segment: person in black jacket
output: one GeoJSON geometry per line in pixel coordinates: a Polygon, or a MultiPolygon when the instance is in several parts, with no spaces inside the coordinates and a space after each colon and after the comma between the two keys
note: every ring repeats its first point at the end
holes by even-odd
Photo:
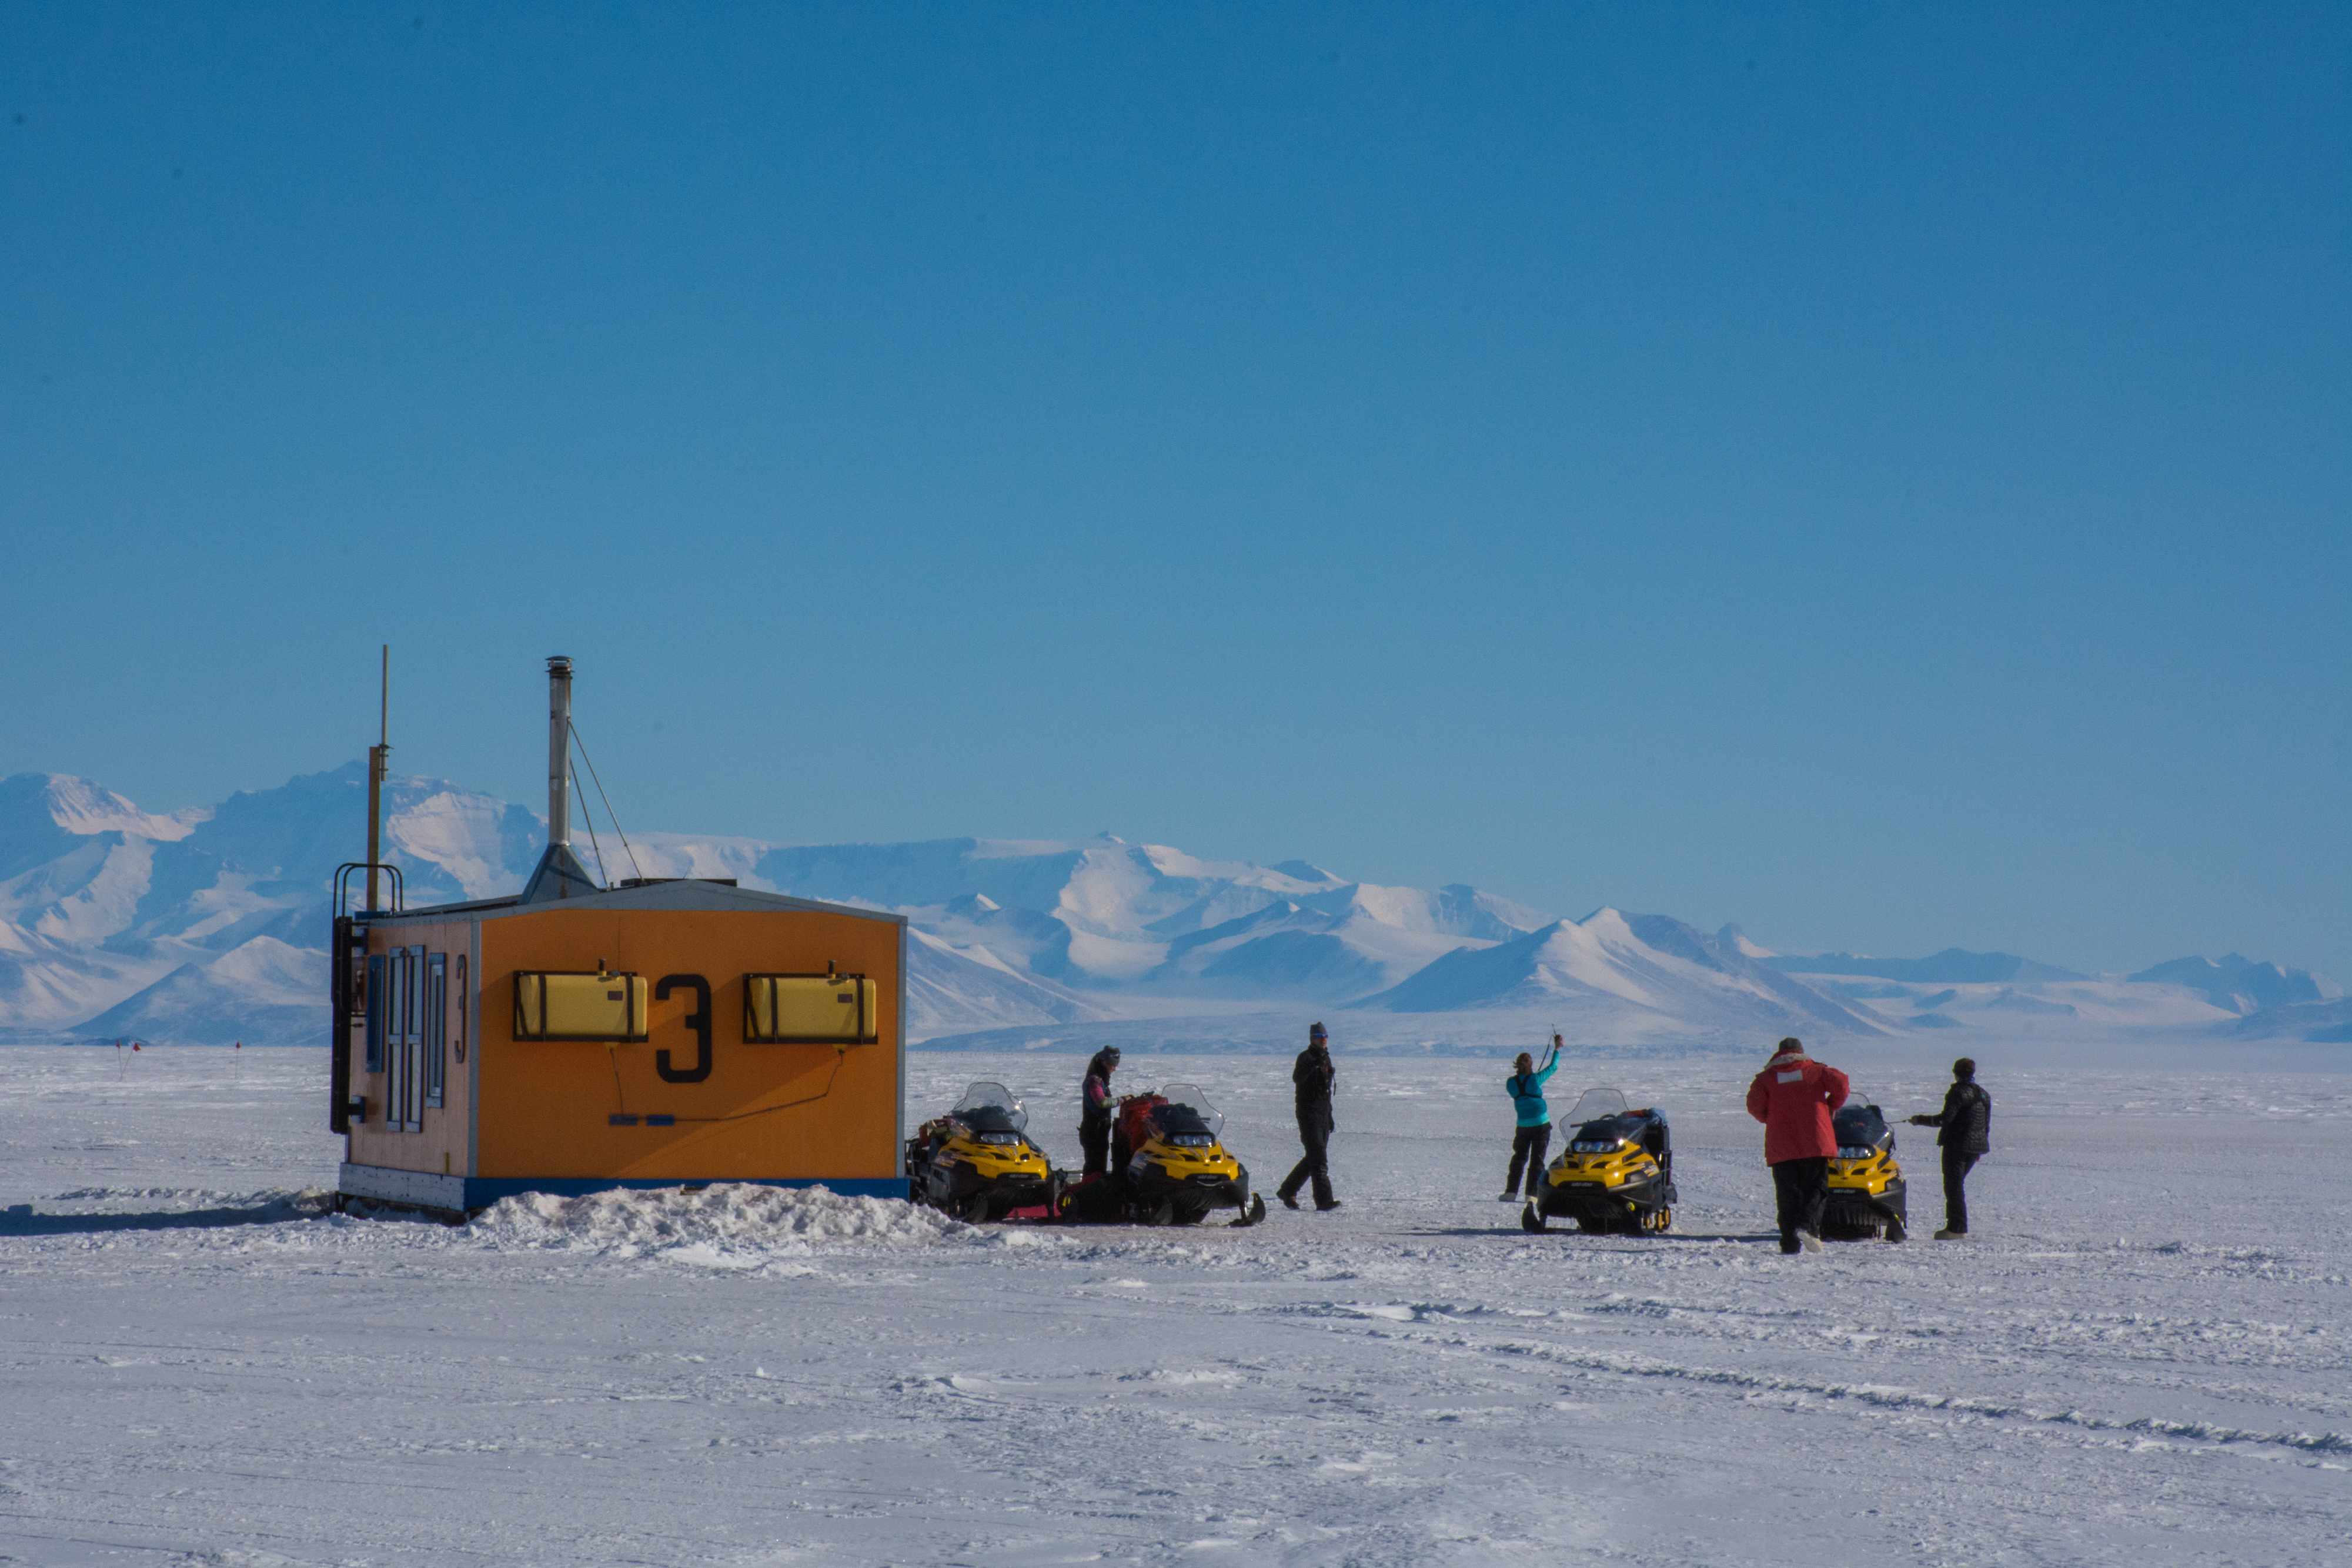
{"type": "Polygon", "coordinates": [[[1297,1056],[1293,1071],[1296,1113],[1304,1155],[1277,1189],[1277,1195],[1288,1208],[1298,1208],[1297,1191],[1311,1176],[1316,1208],[1326,1211],[1341,1206],[1333,1194],[1328,1169],[1327,1147],[1329,1135],[1336,1128],[1332,1107],[1332,1089],[1337,1071],[1328,1053],[1328,1037],[1319,1020],[1311,1027],[1308,1047],[1297,1056]]]}
{"type": "Polygon", "coordinates": [[[1106,1174],[1115,1108],[1109,1083],[1122,1055],[1116,1046],[1106,1046],[1090,1059],[1082,1085],[1081,1122],[1078,1131],[1084,1159],[1083,1176],[1093,1176],[1106,1174]]]}
{"type": "Polygon", "coordinates": [[[1934,1114],[1916,1114],[1908,1118],[1911,1124],[1940,1128],[1938,1135],[1947,1211],[1946,1228],[1935,1233],[1936,1240],[1964,1239],[1969,1228],[1963,1183],[1979,1158],[1989,1151],[1990,1104],[1989,1093],[1973,1081],[1977,1066],[1971,1059],[1961,1058],[1953,1064],[1954,1082],[1948,1092],[1942,1111],[1934,1114]]]}

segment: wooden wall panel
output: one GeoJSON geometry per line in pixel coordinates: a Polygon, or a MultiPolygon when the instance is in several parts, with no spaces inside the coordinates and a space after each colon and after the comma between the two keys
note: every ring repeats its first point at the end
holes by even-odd
{"type": "Polygon", "coordinates": [[[749,912],[576,910],[541,905],[486,918],[481,930],[478,1145],[478,1176],[660,1179],[889,1177],[898,1170],[900,926],[890,921],[803,911],[749,912]],[[688,1021],[698,998],[687,984],[651,1002],[647,1043],[614,1046],[515,1040],[512,977],[517,971],[594,969],[600,958],[614,971],[641,973],[655,988],[667,976],[700,976],[709,987],[710,1072],[698,1082],[677,1082],[659,1071],[663,1052],[674,1075],[694,1069],[699,1052],[688,1021]],[[748,1045],[742,1039],[743,975],[755,972],[824,972],[829,959],[843,973],[864,973],[876,979],[881,1015],[875,1046],[748,1045]],[[671,1127],[645,1124],[648,1113],[679,1118],[671,1127]],[[640,1117],[636,1125],[612,1125],[615,1112],[640,1117]]]}

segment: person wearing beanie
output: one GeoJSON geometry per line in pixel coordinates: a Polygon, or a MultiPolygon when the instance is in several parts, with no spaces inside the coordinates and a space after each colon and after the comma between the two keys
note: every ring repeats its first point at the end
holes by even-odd
{"type": "Polygon", "coordinates": [[[1989,1093],[1975,1082],[1976,1065],[1972,1059],[1960,1058],[1952,1065],[1954,1082],[1948,1091],[1942,1111],[1933,1114],[1915,1114],[1908,1118],[1910,1124],[1939,1127],[1938,1136],[1947,1213],[1946,1228],[1935,1233],[1936,1240],[1964,1239],[1969,1228],[1963,1185],[1978,1159],[1989,1151],[1990,1103],[1989,1093]]]}
{"type": "Polygon", "coordinates": [[[1522,1051],[1516,1059],[1514,1074],[1506,1080],[1506,1089],[1515,1101],[1516,1126],[1506,1186],[1499,1196],[1501,1201],[1511,1202],[1518,1197],[1521,1168],[1525,1166],[1527,1197],[1534,1199],[1540,1189],[1550,1130],[1548,1104],[1543,1092],[1544,1085],[1556,1070],[1563,1042],[1558,1032],[1553,1036],[1549,1057],[1540,1070],[1536,1069],[1531,1053],[1522,1051]]]}
{"type": "Polygon", "coordinates": [[[1826,1197],[1827,1166],[1837,1146],[1831,1114],[1845,1102],[1850,1089],[1846,1074],[1810,1060],[1797,1038],[1786,1038],[1752,1082],[1745,1102],[1749,1114],[1766,1127],[1765,1156],[1773,1175],[1781,1252],[1821,1251],[1820,1226],[1826,1197]]]}
{"type": "Polygon", "coordinates": [[[1337,1072],[1329,1055],[1328,1033],[1320,1021],[1312,1024],[1307,1048],[1297,1056],[1294,1068],[1295,1108],[1304,1155],[1276,1191],[1279,1198],[1288,1208],[1298,1208],[1297,1193],[1311,1177],[1315,1205],[1318,1211],[1327,1211],[1341,1206],[1333,1194],[1328,1168],[1328,1139],[1336,1127],[1332,1106],[1332,1091],[1337,1072]]]}
{"type": "Polygon", "coordinates": [[[1106,1174],[1115,1108],[1110,1085],[1111,1077],[1120,1061],[1120,1051],[1114,1046],[1105,1046],[1089,1061],[1082,1085],[1081,1123],[1078,1131],[1084,1159],[1083,1176],[1091,1177],[1106,1174]]]}

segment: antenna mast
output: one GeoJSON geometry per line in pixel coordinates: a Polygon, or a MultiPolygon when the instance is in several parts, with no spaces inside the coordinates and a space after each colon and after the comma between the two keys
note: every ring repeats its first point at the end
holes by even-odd
{"type": "Polygon", "coordinates": [[[380,740],[369,752],[369,815],[367,842],[367,910],[372,913],[379,909],[379,872],[382,812],[382,788],[388,771],[388,718],[389,647],[384,643],[382,650],[382,679],[380,695],[380,740]]]}

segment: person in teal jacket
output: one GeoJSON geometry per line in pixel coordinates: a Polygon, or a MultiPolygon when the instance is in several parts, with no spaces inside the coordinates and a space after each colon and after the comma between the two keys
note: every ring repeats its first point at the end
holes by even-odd
{"type": "Polygon", "coordinates": [[[1548,1104],[1542,1089],[1557,1068],[1562,1043],[1560,1035],[1554,1034],[1549,1057],[1540,1070],[1536,1069],[1531,1053],[1521,1052],[1516,1060],[1514,1074],[1506,1081],[1506,1089],[1515,1101],[1517,1124],[1506,1188],[1498,1197],[1502,1202],[1515,1201],[1518,1198],[1522,1165],[1526,1170],[1526,1191],[1529,1199],[1538,1196],[1550,1134],[1548,1104]]]}

